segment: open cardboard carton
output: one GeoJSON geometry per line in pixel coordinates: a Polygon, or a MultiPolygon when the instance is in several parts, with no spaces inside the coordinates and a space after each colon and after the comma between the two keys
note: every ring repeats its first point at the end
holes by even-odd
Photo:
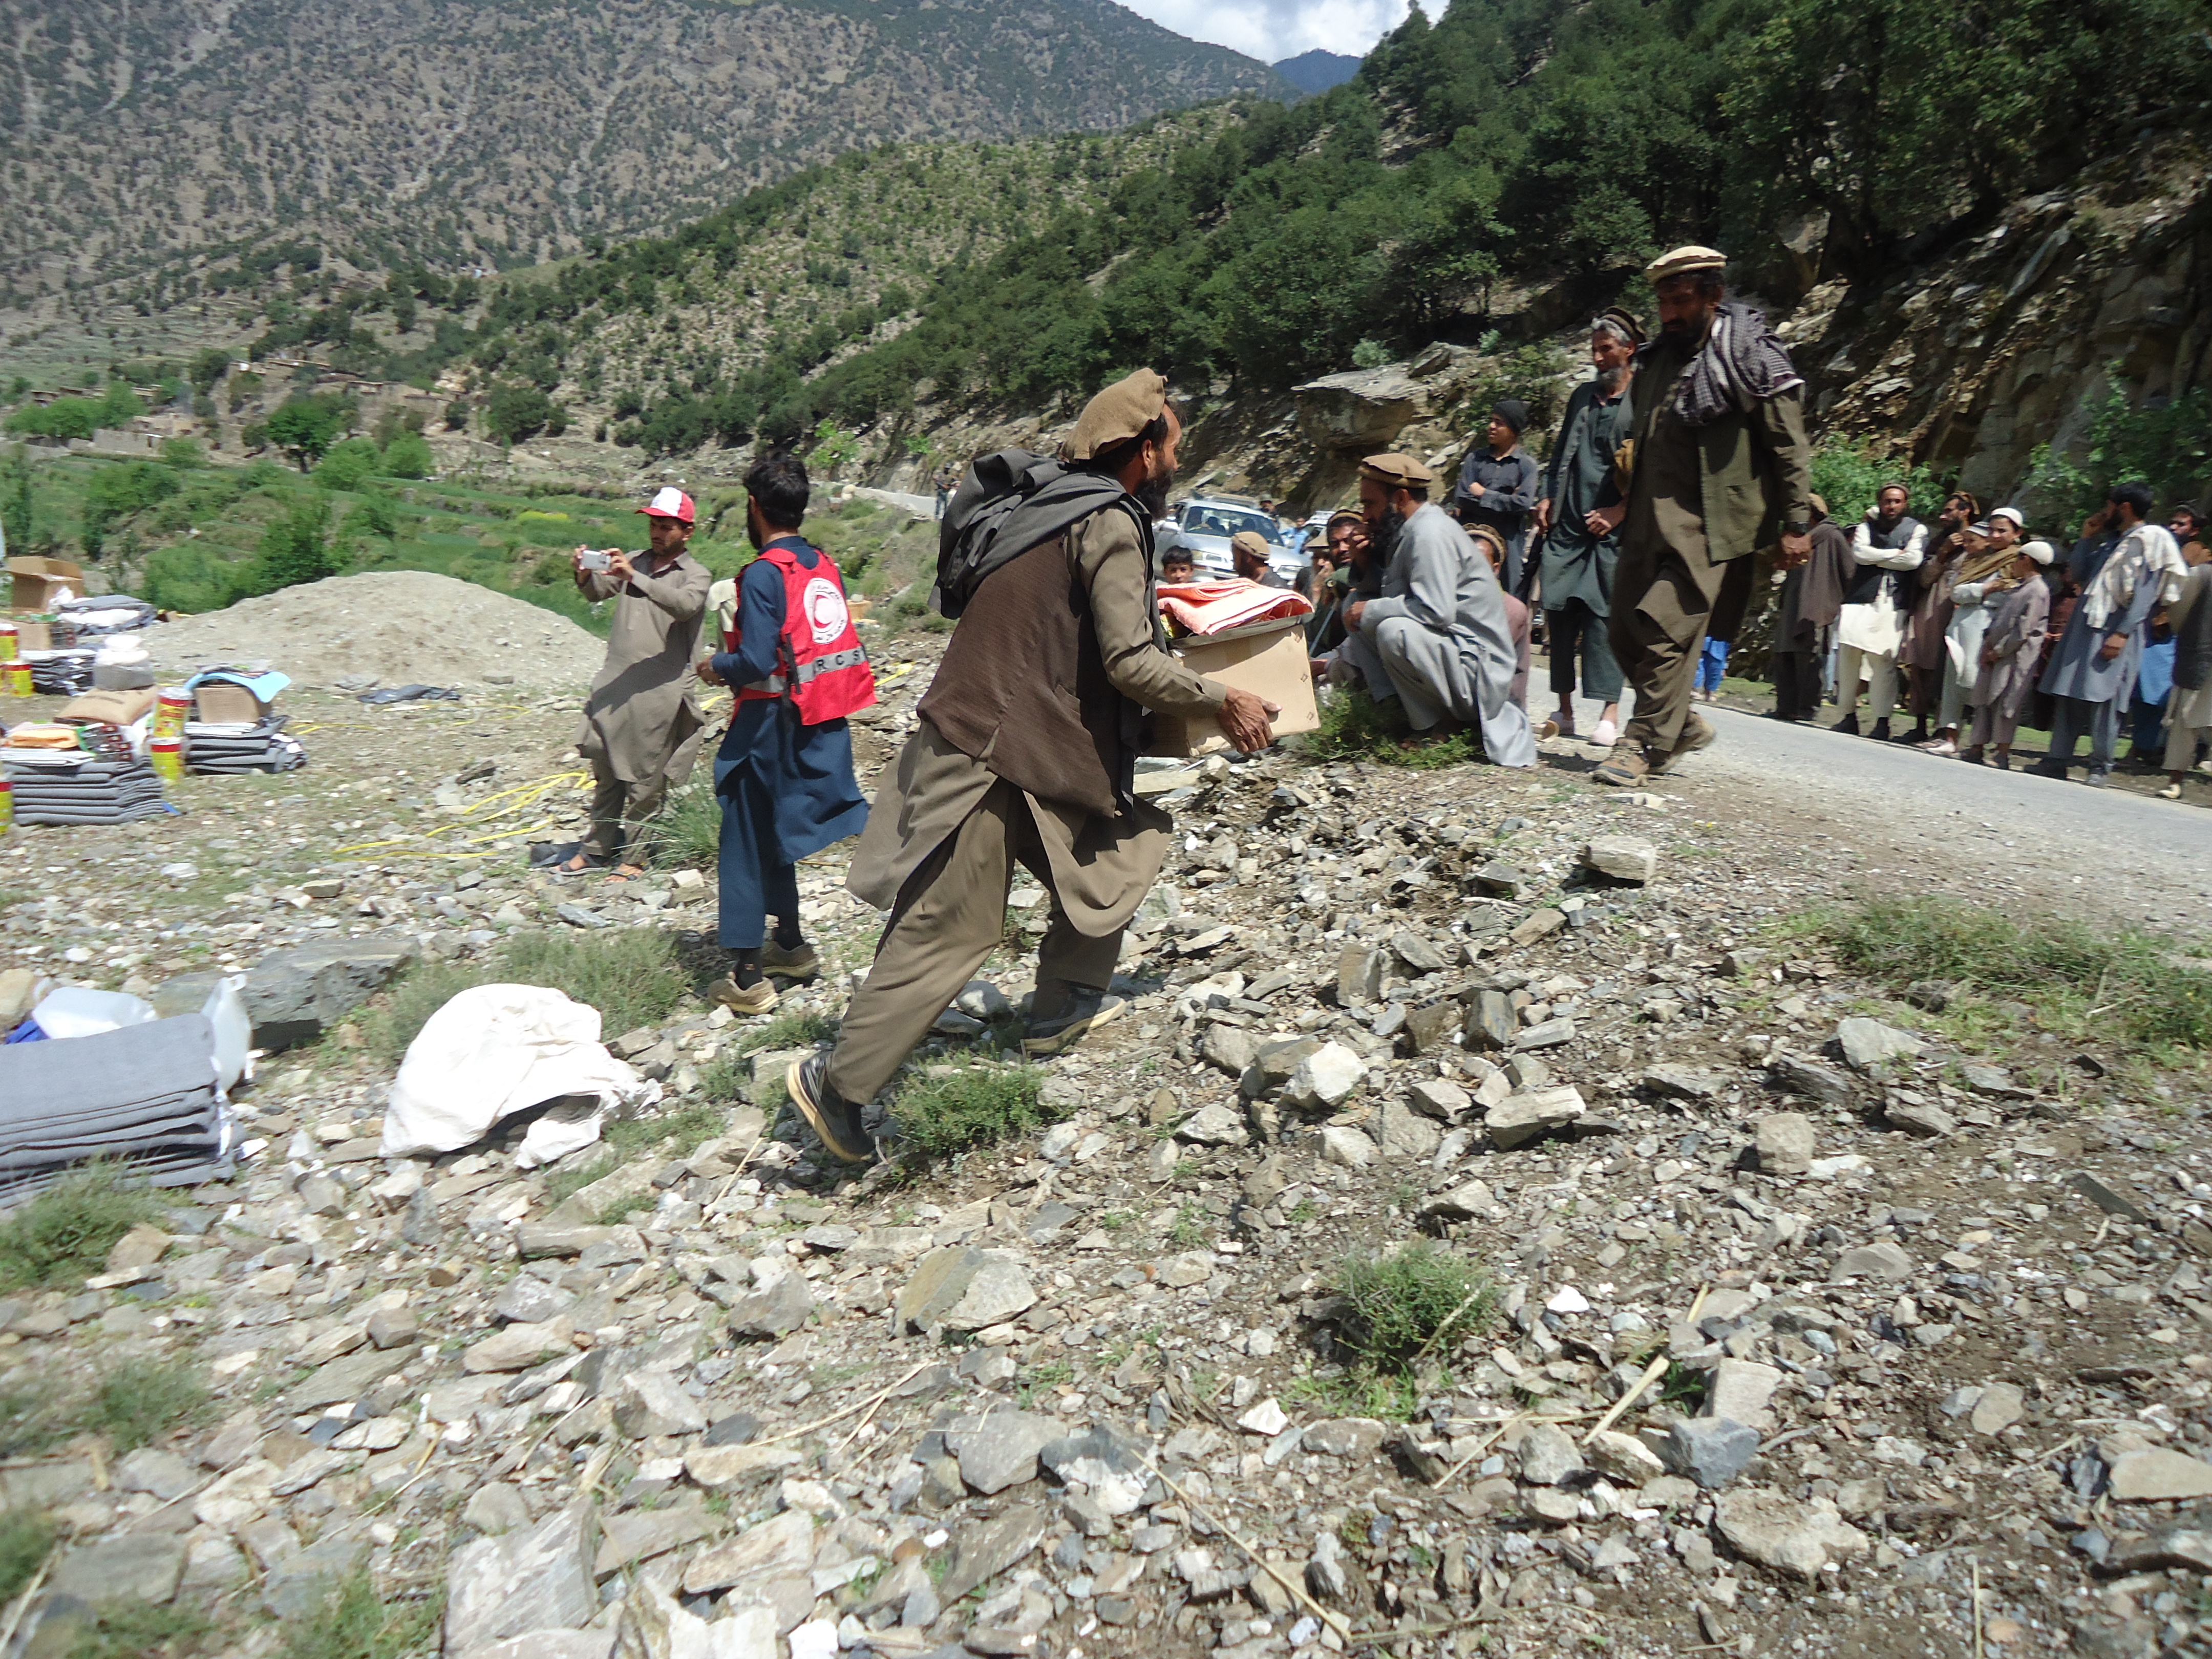
{"type": "Polygon", "coordinates": [[[19,611],[42,611],[51,608],[51,596],[64,587],[78,596],[84,592],[84,574],[81,567],[69,561],[43,556],[23,556],[8,559],[6,568],[12,579],[11,607],[19,611]]]}
{"type": "Polygon", "coordinates": [[[222,682],[207,682],[194,689],[195,720],[206,724],[256,724],[267,717],[270,706],[241,684],[222,682]]]}
{"type": "MultiPolygon", "coordinates": [[[[1258,622],[1214,635],[1188,636],[1173,642],[1170,648],[1193,672],[1231,687],[1252,692],[1280,708],[1271,725],[1275,738],[1317,730],[1320,714],[1312,681],[1305,635],[1306,616],[1258,622]]],[[[1156,713],[1150,754],[1175,757],[1195,757],[1227,750],[1231,746],[1218,721],[1209,714],[1188,718],[1156,713]]]]}

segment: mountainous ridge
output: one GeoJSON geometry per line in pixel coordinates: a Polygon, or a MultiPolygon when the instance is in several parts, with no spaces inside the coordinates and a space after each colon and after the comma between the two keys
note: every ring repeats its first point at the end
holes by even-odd
{"type": "Polygon", "coordinates": [[[1300,92],[1310,94],[1324,92],[1352,78],[1362,59],[1356,56],[1314,49],[1293,57],[1276,61],[1272,67],[1300,92]]]}
{"type": "Polygon", "coordinates": [[[1105,0],[555,0],[526,8],[509,0],[371,0],[347,9],[301,9],[281,0],[88,0],[65,9],[9,0],[0,9],[0,136],[13,160],[0,180],[0,210],[15,230],[0,258],[0,305],[92,280],[158,269],[152,308],[193,297],[196,284],[176,255],[275,235],[316,240],[363,263],[515,265],[675,226],[807,165],[862,144],[1109,129],[1232,94],[1291,94],[1266,64],[1182,39],[1105,0]]]}

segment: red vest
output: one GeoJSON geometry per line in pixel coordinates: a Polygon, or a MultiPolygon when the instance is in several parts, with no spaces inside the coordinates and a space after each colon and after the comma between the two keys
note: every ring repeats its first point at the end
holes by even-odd
{"type": "MultiPolygon", "coordinates": [[[[773,700],[789,695],[803,724],[812,726],[848,716],[877,702],[873,676],[855,630],[838,568],[827,554],[817,550],[817,563],[811,571],[802,567],[789,546],[774,542],[758,556],[780,571],[785,585],[784,621],[778,650],[779,671],[763,680],[737,689],[737,701],[773,700]]],[[[736,651],[740,634],[734,625],[726,630],[725,649],[736,651]]]]}

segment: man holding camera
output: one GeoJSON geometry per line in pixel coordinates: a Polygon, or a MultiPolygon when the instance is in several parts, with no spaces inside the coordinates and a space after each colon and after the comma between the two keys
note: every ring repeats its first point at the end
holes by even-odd
{"type": "Polygon", "coordinates": [[[619,876],[641,873],[630,844],[641,826],[659,812],[670,790],[687,779],[703,732],[704,714],[692,691],[691,670],[711,577],[685,550],[696,525],[696,505],[684,491],[672,486],[661,489],[641,511],[648,520],[650,548],[641,554],[578,549],[573,557],[576,585],[588,601],[614,600],[606,657],[587,697],[576,747],[595,774],[590,831],[556,871],[567,876],[612,867],[619,876]]]}

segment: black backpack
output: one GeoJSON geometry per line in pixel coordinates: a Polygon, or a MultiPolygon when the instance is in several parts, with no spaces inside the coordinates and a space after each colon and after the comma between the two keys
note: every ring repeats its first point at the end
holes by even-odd
{"type": "Polygon", "coordinates": [[[940,614],[956,620],[988,574],[1101,510],[1121,505],[1139,526],[1149,562],[1152,538],[1150,521],[1117,481],[1107,475],[1073,469],[1055,458],[1012,448],[982,455],[969,467],[947,506],[940,527],[938,574],[932,602],[940,614]]]}

